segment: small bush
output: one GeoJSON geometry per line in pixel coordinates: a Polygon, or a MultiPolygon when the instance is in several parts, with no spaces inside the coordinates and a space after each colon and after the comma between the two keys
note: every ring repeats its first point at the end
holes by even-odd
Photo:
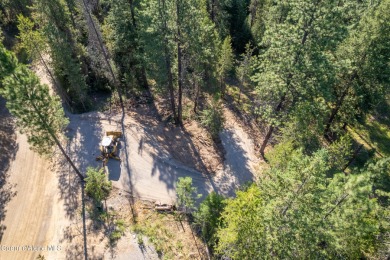
{"type": "Polygon", "coordinates": [[[144,247],[144,242],[142,236],[140,235],[137,236],[137,241],[138,245],[142,247],[143,245],[144,247]]]}
{"type": "Polygon", "coordinates": [[[206,109],[201,112],[200,121],[202,125],[206,128],[214,139],[218,137],[219,132],[223,129],[224,121],[222,110],[222,108],[218,105],[215,104],[210,107],[206,109]]]}
{"type": "Polygon", "coordinates": [[[118,219],[120,220],[116,220],[114,224],[114,229],[110,234],[109,238],[110,242],[111,245],[115,244],[122,236],[124,234],[126,227],[124,220],[118,219]]]}
{"type": "Polygon", "coordinates": [[[86,184],[85,190],[87,195],[93,199],[96,204],[100,205],[102,200],[107,199],[112,189],[112,185],[111,181],[108,180],[106,175],[105,174],[103,169],[96,169],[89,167],[87,169],[87,177],[85,178],[86,184]]]}

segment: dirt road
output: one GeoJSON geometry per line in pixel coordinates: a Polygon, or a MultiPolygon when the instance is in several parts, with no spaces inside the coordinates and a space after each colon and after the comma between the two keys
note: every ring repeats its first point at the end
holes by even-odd
{"type": "MultiPolygon", "coordinates": [[[[94,159],[99,154],[98,146],[105,131],[115,130],[124,132],[119,149],[120,161],[110,160],[108,164],[109,177],[115,187],[138,198],[166,203],[171,203],[176,200],[175,185],[179,177],[190,176],[201,194],[205,195],[212,191],[231,196],[238,186],[253,179],[253,166],[258,162],[254,155],[253,142],[241,127],[231,119],[220,136],[225,153],[225,160],[219,170],[210,174],[202,171],[198,166],[177,160],[168,150],[162,131],[171,131],[162,124],[148,124],[128,114],[123,118],[121,114],[105,114],[96,112],[79,115],[69,115],[70,121],[66,134],[69,139],[66,149],[83,173],[88,166],[97,167],[102,165],[94,159]]],[[[0,259],[35,259],[40,253],[48,259],[77,259],[82,257],[82,247],[79,238],[69,235],[69,229],[80,229],[80,214],[79,210],[80,194],[69,167],[65,164],[55,166],[29,149],[26,136],[17,133],[16,141],[5,144],[8,152],[6,172],[1,173],[0,186],[1,203],[0,208],[0,259]]],[[[118,245],[118,252],[115,256],[116,259],[128,259],[131,255],[135,259],[154,259],[153,252],[146,255],[138,246],[131,234],[127,235],[118,245]]],[[[198,148],[189,138],[179,133],[169,142],[178,143],[182,157],[199,157],[194,151],[198,148]]],[[[104,244],[92,244],[89,250],[92,257],[109,259],[113,256],[108,254],[104,244]]],[[[42,71],[38,71],[43,82],[50,83],[42,71]]],[[[6,110],[1,108],[1,119],[4,126],[6,110]]],[[[232,113],[226,110],[225,115],[232,118],[232,113]]],[[[204,158],[195,158],[201,165],[204,158]]]]}
{"type": "MultiPolygon", "coordinates": [[[[73,178],[74,174],[66,163],[56,159],[56,164],[40,156],[29,149],[26,136],[16,132],[12,124],[12,119],[5,106],[5,101],[0,98],[0,219],[0,260],[16,260],[35,259],[41,254],[47,259],[82,259],[83,255],[81,239],[80,235],[71,234],[70,230],[80,230],[80,192],[74,188],[78,185],[73,178]]],[[[128,259],[124,256],[133,255],[137,259],[154,259],[153,252],[148,252],[148,257],[144,256],[145,252],[139,248],[137,242],[131,235],[122,239],[118,245],[119,254],[115,254],[115,259],[128,259]]],[[[107,248],[104,244],[97,246],[91,243],[88,247],[90,259],[114,259],[112,255],[107,254],[107,248]]],[[[40,76],[44,83],[50,83],[42,71],[40,76]]],[[[82,153],[83,149],[77,151],[82,153]]]]}
{"type": "MultiPolygon", "coordinates": [[[[126,117],[122,128],[120,115],[109,118],[105,115],[94,112],[87,114],[70,116],[71,121],[67,133],[70,138],[68,149],[72,156],[83,171],[89,166],[97,166],[101,164],[95,161],[100,140],[105,131],[114,130],[123,131],[125,134],[121,141],[120,152],[121,161],[110,160],[108,164],[109,176],[115,187],[132,194],[138,198],[163,202],[172,203],[175,199],[175,183],[179,177],[188,176],[192,177],[195,185],[200,193],[206,194],[213,190],[226,195],[232,195],[237,186],[253,178],[252,171],[253,159],[251,155],[252,144],[241,128],[230,124],[221,134],[222,143],[226,152],[226,159],[223,169],[212,177],[196,170],[174,159],[165,151],[159,148],[158,140],[153,138],[140,123],[135,121],[130,117],[126,117]]],[[[10,176],[8,182],[15,184],[14,190],[18,194],[8,203],[5,220],[2,224],[6,227],[1,243],[5,250],[15,250],[15,246],[37,246],[39,251],[19,251],[15,252],[0,251],[0,259],[31,259],[36,257],[41,253],[49,259],[66,259],[69,255],[68,243],[64,236],[64,230],[74,223],[69,214],[69,205],[71,201],[64,199],[63,192],[58,187],[58,174],[49,162],[30,150],[25,135],[18,135],[17,140],[18,150],[9,170],[10,176]],[[48,251],[48,245],[61,250],[48,251]]],[[[124,248],[118,258],[131,253],[124,248]]],[[[132,250],[142,257],[135,244],[132,250]]]]}
{"type": "Polygon", "coordinates": [[[25,135],[18,135],[17,141],[18,147],[18,151],[9,171],[10,176],[9,183],[16,184],[14,188],[16,195],[8,204],[4,224],[6,228],[1,243],[3,250],[0,250],[0,259],[21,259],[36,258],[40,253],[55,258],[61,254],[61,251],[57,251],[61,246],[59,239],[61,235],[61,230],[68,224],[59,195],[57,188],[57,179],[55,173],[51,168],[49,162],[30,150],[25,135]],[[43,247],[43,249],[39,248],[36,252],[21,248],[11,248],[27,246],[43,247]],[[55,246],[55,251],[48,253],[48,246],[55,246]]]}
{"type": "MultiPolygon", "coordinates": [[[[100,166],[101,162],[96,162],[95,158],[98,154],[98,145],[105,131],[116,130],[124,133],[119,149],[121,161],[110,160],[108,164],[109,176],[116,188],[129,193],[138,198],[169,203],[175,202],[175,183],[179,177],[190,176],[201,194],[206,194],[212,191],[231,196],[236,188],[245,182],[253,179],[253,166],[256,160],[253,150],[253,144],[242,128],[233,122],[227,125],[225,130],[220,134],[225,153],[225,161],[222,169],[211,176],[182,163],[172,157],[159,143],[158,135],[130,116],[126,116],[123,122],[120,115],[111,116],[100,113],[94,112],[81,115],[70,115],[70,124],[66,131],[69,138],[68,150],[83,172],[89,166],[100,166]]],[[[1,243],[0,259],[32,259],[42,254],[48,259],[67,259],[80,256],[81,251],[74,255],[72,251],[75,247],[70,246],[65,233],[67,227],[77,225],[74,218],[76,207],[72,207],[79,199],[79,195],[73,193],[74,198],[69,197],[67,193],[72,193],[71,189],[67,190],[69,172],[62,170],[61,176],[49,162],[30,150],[25,136],[17,134],[17,152],[8,172],[10,176],[7,182],[17,185],[12,189],[17,193],[6,206],[5,220],[1,223],[5,228],[1,243]],[[35,246],[36,251],[14,251],[26,249],[17,246],[35,246]]],[[[126,239],[128,247],[124,244],[117,257],[124,257],[128,255],[138,255],[139,259],[145,257],[136,245],[136,240],[126,239]]],[[[103,246],[101,254],[106,254],[103,246]]]]}
{"type": "Polygon", "coordinates": [[[98,154],[99,144],[106,131],[122,131],[124,135],[120,142],[119,155],[121,162],[114,160],[109,160],[108,166],[109,176],[115,187],[131,193],[138,198],[166,203],[172,203],[176,200],[175,185],[179,177],[190,176],[193,180],[194,185],[198,188],[198,192],[205,195],[213,191],[230,196],[234,195],[236,188],[246,182],[253,180],[253,167],[257,160],[254,154],[254,146],[252,141],[241,127],[233,122],[227,125],[225,130],[220,135],[226,155],[224,164],[222,169],[210,175],[196,170],[189,165],[185,165],[172,157],[160,142],[160,131],[154,131],[150,127],[146,127],[132,117],[127,115],[124,119],[119,115],[112,115],[95,112],[86,114],[80,115],[70,115],[70,124],[68,128],[68,136],[70,140],[70,150],[72,157],[84,172],[88,166],[97,167],[101,166],[101,162],[96,162],[95,158],[98,154]]]}

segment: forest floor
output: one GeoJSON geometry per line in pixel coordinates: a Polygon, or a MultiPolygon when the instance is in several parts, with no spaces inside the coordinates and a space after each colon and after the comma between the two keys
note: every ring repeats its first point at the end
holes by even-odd
{"type": "MultiPolygon", "coordinates": [[[[182,128],[175,127],[162,119],[154,103],[134,106],[127,104],[125,115],[119,111],[103,112],[92,112],[78,115],[66,114],[70,119],[70,123],[66,130],[68,152],[83,172],[90,166],[99,168],[102,164],[94,159],[99,154],[98,145],[106,131],[114,130],[123,132],[119,148],[120,161],[110,160],[107,166],[109,179],[113,182],[114,190],[113,196],[107,202],[107,207],[116,217],[126,219],[126,233],[115,245],[111,245],[107,238],[107,227],[96,228],[96,224],[89,217],[87,221],[88,245],[88,254],[93,259],[137,259],[154,259],[158,257],[156,252],[146,240],[140,247],[132,228],[130,219],[139,216],[141,223],[145,214],[151,215],[135,205],[140,201],[174,203],[176,197],[175,184],[179,177],[190,176],[203,198],[212,191],[231,196],[239,186],[255,179],[255,165],[260,161],[256,156],[254,143],[234,114],[227,108],[223,108],[226,119],[225,127],[220,136],[220,144],[215,144],[204,129],[195,121],[187,121],[182,128]]],[[[80,207],[80,187],[70,168],[57,153],[51,160],[42,158],[30,149],[25,136],[16,132],[11,123],[9,128],[5,129],[1,137],[2,147],[2,154],[7,154],[7,159],[2,162],[7,165],[1,173],[2,179],[0,187],[2,202],[0,206],[0,232],[1,246],[23,246],[27,245],[45,247],[35,251],[0,252],[0,259],[34,259],[41,253],[48,259],[77,259],[82,257],[82,223],[80,207]],[[47,246],[56,246],[50,252],[47,246]]],[[[184,249],[171,253],[181,258],[197,258],[199,254],[204,254],[204,249],[199,249],[200,242],[195,239],[187,226],[183,228],[181,236],[188,243],[184,246],[180,246],[183,241],[172,241],[184,249]]],[[[4,101],[1,110],[3,119],[12,120],[4,106],[4,101]]],[[[172,220],[168,217],[160,225],[172,226],[172,220]]],[[[44,83],[50,83],[44,75],[37,71],[44,83]]]]}

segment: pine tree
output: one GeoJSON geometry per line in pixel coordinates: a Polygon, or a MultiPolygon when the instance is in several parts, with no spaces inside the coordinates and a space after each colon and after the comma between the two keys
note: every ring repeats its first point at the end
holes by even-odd
{"type": "Polygon", "coordinates": [[[193,14],[193,18],[189,20],[190,24],[185,27],[186,42],[188,42],[186,45],[184,59],[185,68],[184,79],[187,86],[186,92],[193,94],[189,97],[194,101],[194,112],[198,113],[197,109],[199,97],[205,92],[211,93],[220,92],[217,81],[218,79],[218,64],[221,54],[221,45],[220,38],[218,34],[218,30],[216,26],[208,16],[206,7],[202,2],[198,2],[198,4],[189,12],[193,14]]]}
{"type": "Polygon", "coordinates": [[[369,255],[374,256],[382,246],[377,234],[387,234],[389,226],[382,219],[384,215],[388,213],[388,209],[381,207],[373,196],[373,182],[372,178],[376,173],[372,171],[355,172],[349,175],[341,174],[329,175],[330,165],[328,161],[328,153],[324,150],[319,150],[311,156],[303,155],[301,150],[293,150],[289,155],[288,160],[281,164],[271,164],[271,168],[260,180],[258,186],[254,185],[245,191],[237,192],[237,198],[229,200],[222,215],[223,223],[217,233],[219,240],[217,251],[221,254],[233,259],[282,258],[316,259],[333,258],[361,258],[369,255]]]}
{"type": "Polygon", "coordinates": [[[234,56],[231,44],[231,38],[229,35],[223,42],[221,49],[221,51],[218,64],[218,75],[222,96],[224,95],[225,91],[225,84],[224,82],[229,73],[233,68],[234,56]]]}
{"type": "Polygon", "coordinates": [[[82,201],[83,230],[84,246],[84,257],[88,260],[87,248],[84,195],[84,177],[68,155],[62,145],[60,139],[61,134],[68,121],[64,114],[63,109],[59,100],[56,96],[51,96],[47,85],[41,85],[36,75],[25,66],[18,63],[16,58],[13,54],[6,50],[2,44],[0,44],[0,79],[1,85],[0,94],[5,97],[7,101],[6,105],[12,115],[16,117],[17,121],[17,125],[22,133],[26,133],[28,142],[30,143],[32,149],[41,154],[50,155],[53,151],[53,147],[57,146],[78,177],[80,182],[82,193],[81,197],[82,201]]]}
{"type": "Polygon", "coordinates": [[[40,84],[39,79],[28,69],[24,65],[18,64],[16,58],[1,45],[0,48],[0,56],[2,61],[0,79],[2,83],[2,88],[0,93],[7,99],[7,107],[12,114],[17,118],[17,125],[22,133],[26,133],[29,142],[33,150],[41,154],[49,155],[52,151],[54,145],[56,144],[73,168],[81,180],[84,180],[83,176],[68,156],[61,144],[59,137],[65,126],[67,125],[68,121],[65,117],[61,104],[58,98],[50,95],[48,86],[40,84]]]}
{"type": "Polygon", "coordinates": [[[244,191],[236,191],[236,199],[229,199],[226,201],[226,205],[221,215],[222,224],[218,230],[216,236],[218,240],[218,243],[215,249],[219,255],[228,257],[232,259],[256,259],[267,256],[261,248],[261,238],[264,233],[265,226],[262,223],[263,216],[260,214],[263,204],[261,196],[261,192],[254,184],[244,191]]]}
{"type": "Polygon", "coordinates": [[[225,38],[229,35],[230,23],[231,18],[229,12],[231,10],[232,6],[232,0],[206,0],[206,5],[207,11],[211,20],[215,25],[217,30],[219,33],[220,38],[225,38]]]}
{"type": "Polygon", "coordinates": [[[216,67],[215,60],[215,53],[217,53],[219,39],[214,26],[207,15],[205,6],[203,1],[173,0],[159,0],[143,2],[142,8],[140,28],[142,43],[145,48],[146,61],[151,69],[149,73],[157,82],[160,88],[165,86],[170,98],[170,105],[175,123],[179,125],[182,124],[182,114],[183,98],[186,82],[190,82],[190,85],[195,85],[196,93],[200,90],[199,85],[204,85],[209,79],[214,77],[216,67]]]}
{"type": "Polygon", "coordinates": [[[144,89],[148,87],[144,65],[142,61],[143,53],[142,49],[140,46],[135,13],[135,9],[133,1],[119,0],[121,1],[115,1],[111,4],[111,8],[105,21],[104,29],[107,36],[108,45],[113,54],[113,58],[118,68],[121,80],[125,82],[127,86],[137,85],[144,89]]]}
{"type": "Polygon", "coordinates": [[[88,87],[86,83],[85,76],[87,65],[82,61],[84,53],[81,47],[76,40],[75,34],[71,29],[71,19],[69,10],[66,4],[63,0],[36,0],[34,6],[34,12],[35,22],[40,25],[41,29],[50,48],[50,54],[52,61],[52,66],[57,77],[59,77],[61,85],[69,96],[72,103],[71,106],[79,111],[87,111],[89,105],[87,95],[88,87]]]}
{"type": "Polygon", "coordinates": [[[96,169],[89,167],[87,170],[85,181],[86,181],[85,190],[87,195],[91,197],[95,202],[95,203],[100,204],[103,200],[107,199],[109,195],[112,188],[112,183],[107,178],[106,174],[104,173],[104,169],[96,169]]]}
{"type": "Polygon", "coordinates": [[[247,43],[249,43],[252,39],[250,28],[248,23],[249,3],[251,1],[245,0],[232,0],[231,5],[229,9],[230,27],[230,34],[232,38],[233,49],[234,48],[236,52],[241,53],[245,52],[245,47],[247,43]]]}
{"type": "Polygon", "coordinates": [[[178,124],[175,94],[174,71],[174,44],[172,22],[172,10],[167,8],[167,2],[170,0],[157,0],[155,1],[142,1],[141,4],[139,29],[141,44],[145,49],[145,61],[148,65],[148,73],[151,78],[155,80],[159,88],[165,90],[169,97],[169,103],[173,118],[176,123],[178,124]]]}
{"type": "Polygon", "coordinates": [[[223,211],[225,206],[224,201],[224,197],[214,192],[212,192],[204,199],[200,205],[198,210],[195,214],[195,220],[197,224],[201,227],[202,236],[209,247],[212,248],[216,245],[218,241],[216,235],[217,228],[221,226],[222,222],[220,216],[223,211]]]}
{"type": "Polygon", "coordinates": [[[88,5],[86,1],[82,0],[83,5],[83,9],[87,17],[88,25],[89,23],[90,30],[92,33],[96,38],[101,52],[99,53],[103,54],[103,58],[106,65],[109,71],[109,73],[115,89],[119,97],[120,105],[123,113],[124,111],[124,104],[122,96],[122,92],[118,81],[114,71],[113,65],[111,64],[110,59],[102,38],[100,30],[92,15],[88,5]]]}
{"type": "Polygon", "coordinates": [[[2,0],[0,3],[0,24],[4,24],[5,25],[13,23],[15,24],[17,20],[17,16],[20,15],[28,16],[30,15],[30,11],[28,7],[32,5],[32,0],[2,0]]]}
{"type": "MultiPolygon", "coordinates": [[[[332,63],[330,53],[334,52],[337,44],[345,38],[348,24],[345,20],[351,15],[345,11],[349,8],[349,4],[338,5],[338,1],[315,1],[298,0],[286,2],[281,1],[270,9],[269,20],[262,44],[266,49],[259,55],[256,67],[257,72],[251,79],[256,83],[260,103],[259,110],[263,120],[270,124],[259,152],[264,156],[264,151],[275,130],[286,124],[295,117],[306,118],[302,123],[311,123],[310,119],[317,120],[323,116],[323,104],[316,105],[318,96],[327,97],[335,77],[335,67],[332,63]]],[[[305,124],[300,127],[305,128],[305,124]]]]}
{"type": "Polygon", "coordinates": [[[199,198],[201,195],[197,194],[197,188],[193,186],[191,177],[182,177],[180,178],[179,178],[176,184],[176,191],[178,200],[177,202],[179,207],[183,209],[185,213],[189,213],[191,210],[195,209],[195,199],[199,198]]]}
{"type": "Polygon", "coordinates": [[[26,52],[29,58],[33,60],[37,60],[44,66],[47,73],[50,77],[54,85],[56,90],[70,108],[70,101],[68,96],[63,90],[57,81],[52,72],[47,62],[44,58],[45,53],[48,51],[47,45],[44,40],[44,36],[42,32],[38,30],[34,30],[34,22],[30,19],[19,14],[18,19],[18,27],[19,33],[18,37],[20,40],[20,48],[23,48],[26,52]]]}
{"type": "Polygon", "coordinates": [[[16,56],[11,53],[12,52],[6,50],[2,44],[0,44],[1,49],[0,54],[0,77],[1,89],[4,89],[4,86],[2,82],[4,78],[8,76],[13,73],[17,66],[18,62],[16,56]]]}
{"type": "Polygon", "coordinates": [[[271,1],[267,0],[252,0],[250,1],[248,22],[249,23],[250,29],[253,39],[254,45],[256,46],[261,43],[266,27],[267,21],[270,22],[267,17],[269,9],[271,6],[271,1]]]}
{"type": "Polygon", "coordinates": [[[372,5],[359,24],[350,34],[350,35],[339,47],[336,54],[338,68],[336,81],[332,87],[332,93],[328,108],[328,115],[325,122],[325,127],[324,134],[326,138],[331,139],[331,132],[336,132],[340,131],[341,125],[352,123],[358,114],[363,115],[369,112],[374,107],[378,100],[382,98],[389,92],[388,87],[390,80],[389,74],[390,68],[389,60],[390,58],[390,29],[389,25],[390,17],[390,1],[382,1],[381,3],[372,5]]]}

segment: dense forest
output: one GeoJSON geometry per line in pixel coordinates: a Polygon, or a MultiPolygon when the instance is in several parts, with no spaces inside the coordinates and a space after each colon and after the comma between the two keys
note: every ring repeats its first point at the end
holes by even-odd
{"type": "Polygon", "coordinates": [[[97,110],[96,97],[109,96],[110,104],[125,109],[131,101],[160,99],[166,111],[165,119],[174,127],[182,127],[185,121],[196,120],[208,131],[217,144],[224,120],[221,107],[229,105],[248,127],[260,133],[256,138],[257,152],[263,160],[258,180],[238,189],[233,199],[212,192],[198,205],[190,187],[179,195],[179,203],[183,204],[200,230],[199,235],[208,246],[211,257],[217,259],[273,259],[277,258],[300,259],[388,259],[390,252],[390,0],[292,0],[288,1],[276,0],[1,0],[0,5],[0,23],[2,30],[0,52],[0,93],[7,101],[7,107],[18,120],[18,124],[28,135],[31,145],[40,153],[48,153],[67,123],[64,112],[81,113],[97,110]],[[29,67],[32,63],[41,63],[53,84],[53,90],[42,84],[29,67]]]}

